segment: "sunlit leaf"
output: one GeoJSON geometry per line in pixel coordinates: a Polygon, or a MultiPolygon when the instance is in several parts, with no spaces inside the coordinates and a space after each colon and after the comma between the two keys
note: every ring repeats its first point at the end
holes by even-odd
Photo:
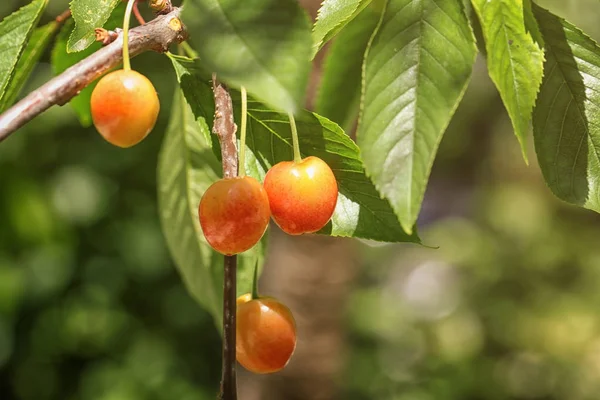
{"type": "Polygon", "coordinates": [[[471,1],[479,17],[485,39],[487,54],[487,61],[489,73],[501,96],[512,122],[515,133],[520,143],[525,160],[527,160],[526,139],[532,112],[538,90],[542,80],[544,56],[543,51],[533,39],[525,27],[523,0],[500,0],[496,1],[478,0],[471,1]]]}
{"type": "Polygon", "coordinates": [[[317,19],[313,28],[313,57],[321,49],[324,44],[332,38],[359,14],[372,0],[324,0],[321,5],[318,12],[317,19]]]}
{"type": "Polygon", "coordinates": [[[388,199],[406,231],[410,231],[417,218],[433,162],[442,136],[463,95],[469,80],[476,52],[474,38],[460,0],[390,0],[365,58],[362,113],[357,136],[367,171],[382,195],[388,199]]]}

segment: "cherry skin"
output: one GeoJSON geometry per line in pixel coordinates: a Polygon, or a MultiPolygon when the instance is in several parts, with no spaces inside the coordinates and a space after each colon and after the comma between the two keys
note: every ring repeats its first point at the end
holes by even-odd
{"type": "Polygon", "coordinates": [[[251,372],[262,374],[277,372],[285,367],[289,361],[296,347],[296,330],[295,321],[291,312],[287,307],[272,297],[261,297],[254,300],[249,293],[241,296],[237,299],[236,348],[236,356],[239,363],[251,372]]]}
{"type": "Polygon", "coordinates": [[[226,255],[238,254],[252,248],[261,238],[267,229],[270,217],[270,209],[267,195],[261,184],[253,178],[247,176],[243,177],[229,178],[218,180],[210,186],[202,197],[199,206],[199,216],[201,228],[208,243],[217,251],[226,255]]]}
{"type": "Polygon", "coordinates": [[[330,167],[318,157],[310,156],[299,162],[287,161],[278,163],[269,170],[264,180],[264,186],[268,196],[273,218],[280,228],[288,234],[296,235],[316,232],[325,226],[330,219],[335,209],[338,195],[338,189],[335,177],[330,167]]]}
{"type": "Polygon", "coordinates": [[[92,92],[91,101],[91,112],[94,125],[101,135],[109,142],[114,145],[125,148],[133,146],[143,140],[153,128],[159,113],[160,105],[156,91],[153,85],[144,75],[132,70],[117,70],[106,75],[100,80],[92,92]]]}

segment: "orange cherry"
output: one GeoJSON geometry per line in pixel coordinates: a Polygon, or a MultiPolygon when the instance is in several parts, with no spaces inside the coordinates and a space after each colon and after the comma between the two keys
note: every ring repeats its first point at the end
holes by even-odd
{"type": "Polygon", "coordinates": [[[252,298],[251,294],[246,294],[237,298],[236,351],[236,356],[239,363],[247,369],[255,373],[262,374],[277,372],[285,367],[289,361],[296,347],[296,330],[295,321],[291,312],[287,307],[275,299],[268,297],[252,298]]]}
{"type": "Polygon", "coordinates": [[[338,195],[338,189],[335,177],[330,167],[318,157],[310,156],[299,162],[291,161],[281,162],[272,167],[265,176],[264,186],[267,193],[273,218],[280,228],[287,233],[294,235],[316,232],[326,225],[334,212],[338,195]]]}
{"type": "Polygon", "coordinates": [[[160,106],[156,91],[151,82],[143,75],[135,71],[122,69],[107,74],[100,80],[92,92],[91,101],[91,112],[94,125],[101,135],[109,142],[114,145],[125,148],[133,146],[145,138],[155,125],[159,112],[160,106]]]}
{"type": "Polygon", "coordinates": [[[261,238],[267,229],[270,217],[270,209],[267,195],[261,184],[253,178],[247,176],[243,177],[229,178],[218,180],[210,186],[202,197],[199,206],[199,217],[201,228],[208,243],[217,251],[226,255],[238,254],[252,248],[261,238]]]}

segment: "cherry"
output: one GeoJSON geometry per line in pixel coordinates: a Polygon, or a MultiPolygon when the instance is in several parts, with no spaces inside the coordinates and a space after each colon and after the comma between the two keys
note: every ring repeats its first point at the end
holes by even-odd
{"type": "Polygon", "coordinates": [[[296,330],[295,321],[291,312],[287,307],[272,297],[263,297],[255,298],[249,293],[238,297],[237,302],[236,349],[236,356],[239,363],[251,372],[262,374],[276,372],[284,368],[289,361],[295,349],[296,343],[296,330]]]}
{"type": "Polygon", "coordinates": [[[160,106],[156,91],[153,85],[144,75],[132,70],[123,69],[112,72],[104,76],[95,87],[91,97],[91,111],[94,124],[101,135],[109,142],[114,145],[125,148],[130,147],[138,143],[147,136],[154,126],[158,116],[160,106]]]}
{"type": "Polygon", "coordinates": [[[199,216],[201,228],[208,243],[217,251],[226,255],[231,255],[243,252],[254,246],[261,238],[267,229],[270,216],[270,209],[267,195],[261,184],[253,178],[245,176],[243,177],[227,178],[217,181],[210,186],[202,197],[199,206],[199,216]]]}
{"type": "Polygon", "coordinates": [[[335,177],[330,167],[318,157],[310,156],[299,161],[286,161],[278,163],[269,170],[264,180],[264,186],[267,193],[273,218],[280,228],[288,234],[296,235],[315,232],[324,227],[330,219],[335,209],[338,195],[338,189],[335,177]]]}

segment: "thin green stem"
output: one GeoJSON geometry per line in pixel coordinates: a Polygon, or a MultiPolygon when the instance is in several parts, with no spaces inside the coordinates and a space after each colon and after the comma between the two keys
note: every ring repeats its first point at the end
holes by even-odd
{"type": "Polygon", "coordinates": [[[290,124],[292,135],[293,150],[294,158],[294,162],[298,163],[302,161],[302,158],[300,153],[297,128],[293,114],[292,112],[288,113],[290,124]]]}
{"type": "Polygon", "coordinates": [[[258,289],[258,260],[255,265],[253,277],[252,295],[252,299],[257,299],[259,298],[258,289]]]}
{"type": "Polygon", "coordinates": [[[238,164],[238,176],[243,178],[246,174],[245,167],[246,140],[247,122],[247,93],[245,87],[241,86],[241,100],[242,104],[241,117],[240,148],[238,164]]]}
{"type": "Polygon", "coordinates": [[[134,4],[138,0],[129,0],[127,6],[125,13],[123,24],[123,70],[131,70],[131,67],[129,53],[129,28],[131,16],[134,4]]]}

